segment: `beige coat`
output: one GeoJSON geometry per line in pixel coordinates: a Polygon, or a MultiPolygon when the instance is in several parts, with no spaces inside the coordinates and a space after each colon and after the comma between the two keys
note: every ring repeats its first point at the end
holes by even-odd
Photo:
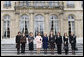
{"type": "Polygon", "coordinates": [[[42,48],[42,37],[40,36],[36,36],[35,40],[36,42],[36,48],[42,48]]]}

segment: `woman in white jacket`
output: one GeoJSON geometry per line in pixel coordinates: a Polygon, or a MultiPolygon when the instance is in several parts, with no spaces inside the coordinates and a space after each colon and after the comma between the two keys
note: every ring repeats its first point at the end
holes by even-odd
{"type": "Polygon", "coordinates": [[[42,48],[42,36],[41,38],[40,33],[38,33],[35,39],[36,42],[37,54],[40,53],[40,48],[42,48]]]}

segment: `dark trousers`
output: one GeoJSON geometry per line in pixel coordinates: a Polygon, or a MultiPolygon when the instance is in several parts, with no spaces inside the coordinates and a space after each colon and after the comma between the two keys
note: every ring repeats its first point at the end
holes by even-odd
{"type": "Polygon", "coordinates": [[[75,47],[76,47],[75,43],[73,44],[71,44],[72,52],[72,54],[75,54],[75,47]]]}
{"type": "Polygon", "coordinates": [[[44,54],[47,54],[47,49],[44,49],[44,54]]]}
{"type": "Polygon", "coordinates": [[[18,53],[20,53],[20,43],[18,43],[16,44],[17,52],[18,53]]]}
{"type": "Polygon", "coordinates": [[[25,53],[25,43],[21,43],[21,53],[25,53]]]}
{"type": "Polygon", "coordinates": [[[57,45],[57,53],[60,54],[61,54],[61,45],[57,45]]]}
{"type": "Polygon", "coordinates": [[[68,50],[65,50],[65,54],[68,54],[68,50]]]}

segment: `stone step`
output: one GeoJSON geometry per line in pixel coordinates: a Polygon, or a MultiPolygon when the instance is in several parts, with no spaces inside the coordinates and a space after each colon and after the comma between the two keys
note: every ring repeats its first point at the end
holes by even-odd
{"type": "MultiPolygon", "coordinates": [[[[11,49],[9,50],[13,49],[13,50],[17,48],[2,48],[0,49],[2,50],[6,49],[4,50],[9,49],[11,49]]],[[[79,50],[84,49],[82,48],[84,47],[80,47],[80,48],[77,49],[79,50]]],[[[29,47],[24,48],[27,49],[29,49],[29,47]]],[[[69,51],[71,48],[72,47],[69,47],[69,51]]],[[[56,49],[58,48],[53,48],[56,49]]],[[[36,49],[35,47],[34,49],[36,49]]],[[[41,49],[43,49],[42,47],[41,49]]],[[[63,47],[62,48],[63,50],[63,47]]],[[[49,49],[49,48],[48,47],[48,49],[49,49]]]]}
{"type": "MultiPolygon", "coordinates": [[[[16,52],[17,54],[17,51],[1,51],[1,53],[15,53],[16,52]]],[[[83,51],[74,51],[77,53],[83,53],[83,51]]],[[[31,52],[29,51],[24,51],[29,53],[31,52]]],[[[38,51],[33,51],[33,53],[37,52],[38,51]]],[[[52,52],[48,50],[47,52],[52,52]]],[[[57,51],[53,51],[56,53],[57,53],[57,51]]],[[[70,53],[73,51],[68,51],[70,53]]],[[[62,51],[63,54],[65,51],[62,51]]],[[[39,52],[43,52],[45,51],[41,51],[39,52]]]]}
{"type": "MultiPolygon", "coordinates": [[[[8,46],[1,46],[1,48],[15,48],[16,46],[17,45],[12,46],[14,45],[10,46],[12,45],[8,46]]],[[[83,48],[83,46],[77,46],[77,48],[83,48]]],[[[27,48],[29,46],[24,46],[27,48]]],[[[36,46],[33,47],[36,48],[36,46]]],[[[57,47],[56,45],[55,47],[57,47]]],[[[70,45],[69,47],[71,47],[70,45]]],[[[62,47],[63,47],[63,46],[62,45],[62,47]]]]}
{"type": "MultiPolygon", "coordinates": [[[[1,44],[1,53],[3,54],[7,53],[10,54],[8,53],[12,54],[15,53],[13,54],[17,53],[16,46],[15,44],[1,44]]],[[[83,45],[81,44],[77,44],[78,51],[76,51],[77,54],[81,53],[82,55],[83,51],[83,45]]],[[[25,51],[26,53],[30,53],[29,48],[27,43],[25,48],[26,50],[25,51]]],[[[33,53],[37,53],[36,46],[34,43],[34,48],[33,53]]],[[[71,45],[69,45],[69,53],[72,53],[71,49],[71,45]]],[[[55,46],[54,52],[57,53],[57,46],[55,46]]],[[[43,52],[43,48],[41,48],[41,52],[40,50],[41,54],[43,54],[44,50],[43,52]]],[[[62,53],[66,53],[65,52],[63,49],[63,44],[62,46],[62,53]]],[[[48,51],[49,54],[51,52],[49,48],[48,51]]]]}
{"type": "MultiPolygon", "coordinates": [[[[1,49],[1,51],[6,50],[16,50],[16,48],[14,49],[1,49]]],[[[83,48],[78,48],[78,50],[83,50],[83,48]]],[[[25,50],[29,50],[27,47],[25,50]]],[[[53,50],[58,50],[56,48],[53,50]]],[[[41,50],[43,50],[42,47],[41,50]]],[[[71,50],[71,48],[68,49],[71,50]]],[[[46,49],[49,50],[51,49],[46,49]]],[[[36,50],[35,48],[34,50],[36,50]]],[[[62,50],[64,50],[63,48],[62,50]]]]}
{"type": "MultiPolygon", "coordinates": [[[[1,51],[17,51],[17,49],[1,49],[1,51]]],[[[77,49],[79,50],[75,50],[78,51],[83,51],[83,49],[77,49]]],[[[29,51],[29,49],[25,49],[25,51],[29,51]]],[[[37,51],[37,49],[32,50],[35,51],[37,51]]],[[[43,51],[45,50],[41,49],[39,50],[43,51]]],[[[47,51],[50,51],[50,49],[47,49],[47,51]]],[[[57,49],[54,49],[54,51],[57,51],[57,49]]],[[[70,48],[69,51],[72,51],[70,48]]],[[[64,49],[61,50],[64,51],[64,49]]],[[[21,49],[20,48],[20,50],[21,50],[21,49]]]]}
{"type": "MultiPolygon", "coordinates": [[[[11,45],[17,45],[15,44],[1,44],[1,46],[8,45],[6,46],[11,45]]],[[[83,46],[83,44],[82,44],[78,43],[75,45],[80,46],[78,45],[83,46]]],[[[70,43],[69,46],[71,45],[70,43]]],[[[26,45],[28,45],[27,43],[26,45]]],[[[35,43],[34,45],[36,45],[35,43]]],[[[62,43],[62,45],[63,45],[63,44],[62,43]]]]}
{"type": "MultiPolygon", "coordinates": [[[[13,50],[7,51],[8,50],[4,51],[1,51],[2,54],[3,52],[5,53],[8,52],[6,53],[11,52],[9,53],[13,52],[17,52],[17,50],[11,51],[13,50]]],[[[74,51],[77,53],[83,53],[83,51],[74,51]]],[[[25,52],[31,52],[29,50],[25,50],[25,52]]],[[[33,52],[37,52],[37,50],[33,50],[33,52]]],[[[47,52],[52,52],[49,50],[47,50],[47,52]]],[[[40,52],[44,52],[42,49],[40,52]]],[[[72,52],[70,49],[68,52],[72,52]]],[[[66,52],[64,50],[61,52],[66,52]]],[[[56,52],[58,51],[53,51],[56,52]]]]}
{"type": "Polygon", "coordinates": [[[10,53],[12,54],[8,53],[1,53],[1,56],[83,56],[83,53],[77,53],[74,55],[71,53],[70,53],[67,55],[64,54],[66,53],[59,54],[55,53],[55,54],[48,53],[46,54],[42,53],[38,54],[36,53],[33,54],[29,53],[21,54],[17,55],[17,53],[10,53]]]}
{"type": "MultiPolygon", "coordinates": [[[[4,45],[8,46],[11,45],[15,45],[17,44],[1,44],[1,46],[6,46],[4,45]]],[[[77,44],[78,47],[79,45],[82,46],[84,45],[82,44],[77,44]]],[[[28,45],[27,43],[26,45],[28,45]]],[[[35,43],[34,45],[36,45],[35,43]]],[[[62,45],[63,45],[63,44],[62,43],[62,45]]],[[[70,47],[70,44],[69,45],[70,47]]]]}

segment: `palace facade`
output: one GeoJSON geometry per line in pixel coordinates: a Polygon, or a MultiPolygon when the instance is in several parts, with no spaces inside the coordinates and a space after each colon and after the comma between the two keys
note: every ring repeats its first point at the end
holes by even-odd
{"type": "Polygon", "coordinates": [[[17,35],[18,31],[22,32],[26,32],[25,33],[27,36],[29,32],[33,32],[34,33],[34,37],[37,33],[37,32],[41,32],[41,34],[46,33],[49,35],[49,33],[52,29],[53,30],[55,35],[58,32],[60,32],[62,36],[63,36],[65,32],[69,34],[68,35],[72,32],[76,34],[75,35],[78,37],[82,37],[83,39],[83,1],[1,1],[1,39],[8,38],[13,38],[17,35]]]}

